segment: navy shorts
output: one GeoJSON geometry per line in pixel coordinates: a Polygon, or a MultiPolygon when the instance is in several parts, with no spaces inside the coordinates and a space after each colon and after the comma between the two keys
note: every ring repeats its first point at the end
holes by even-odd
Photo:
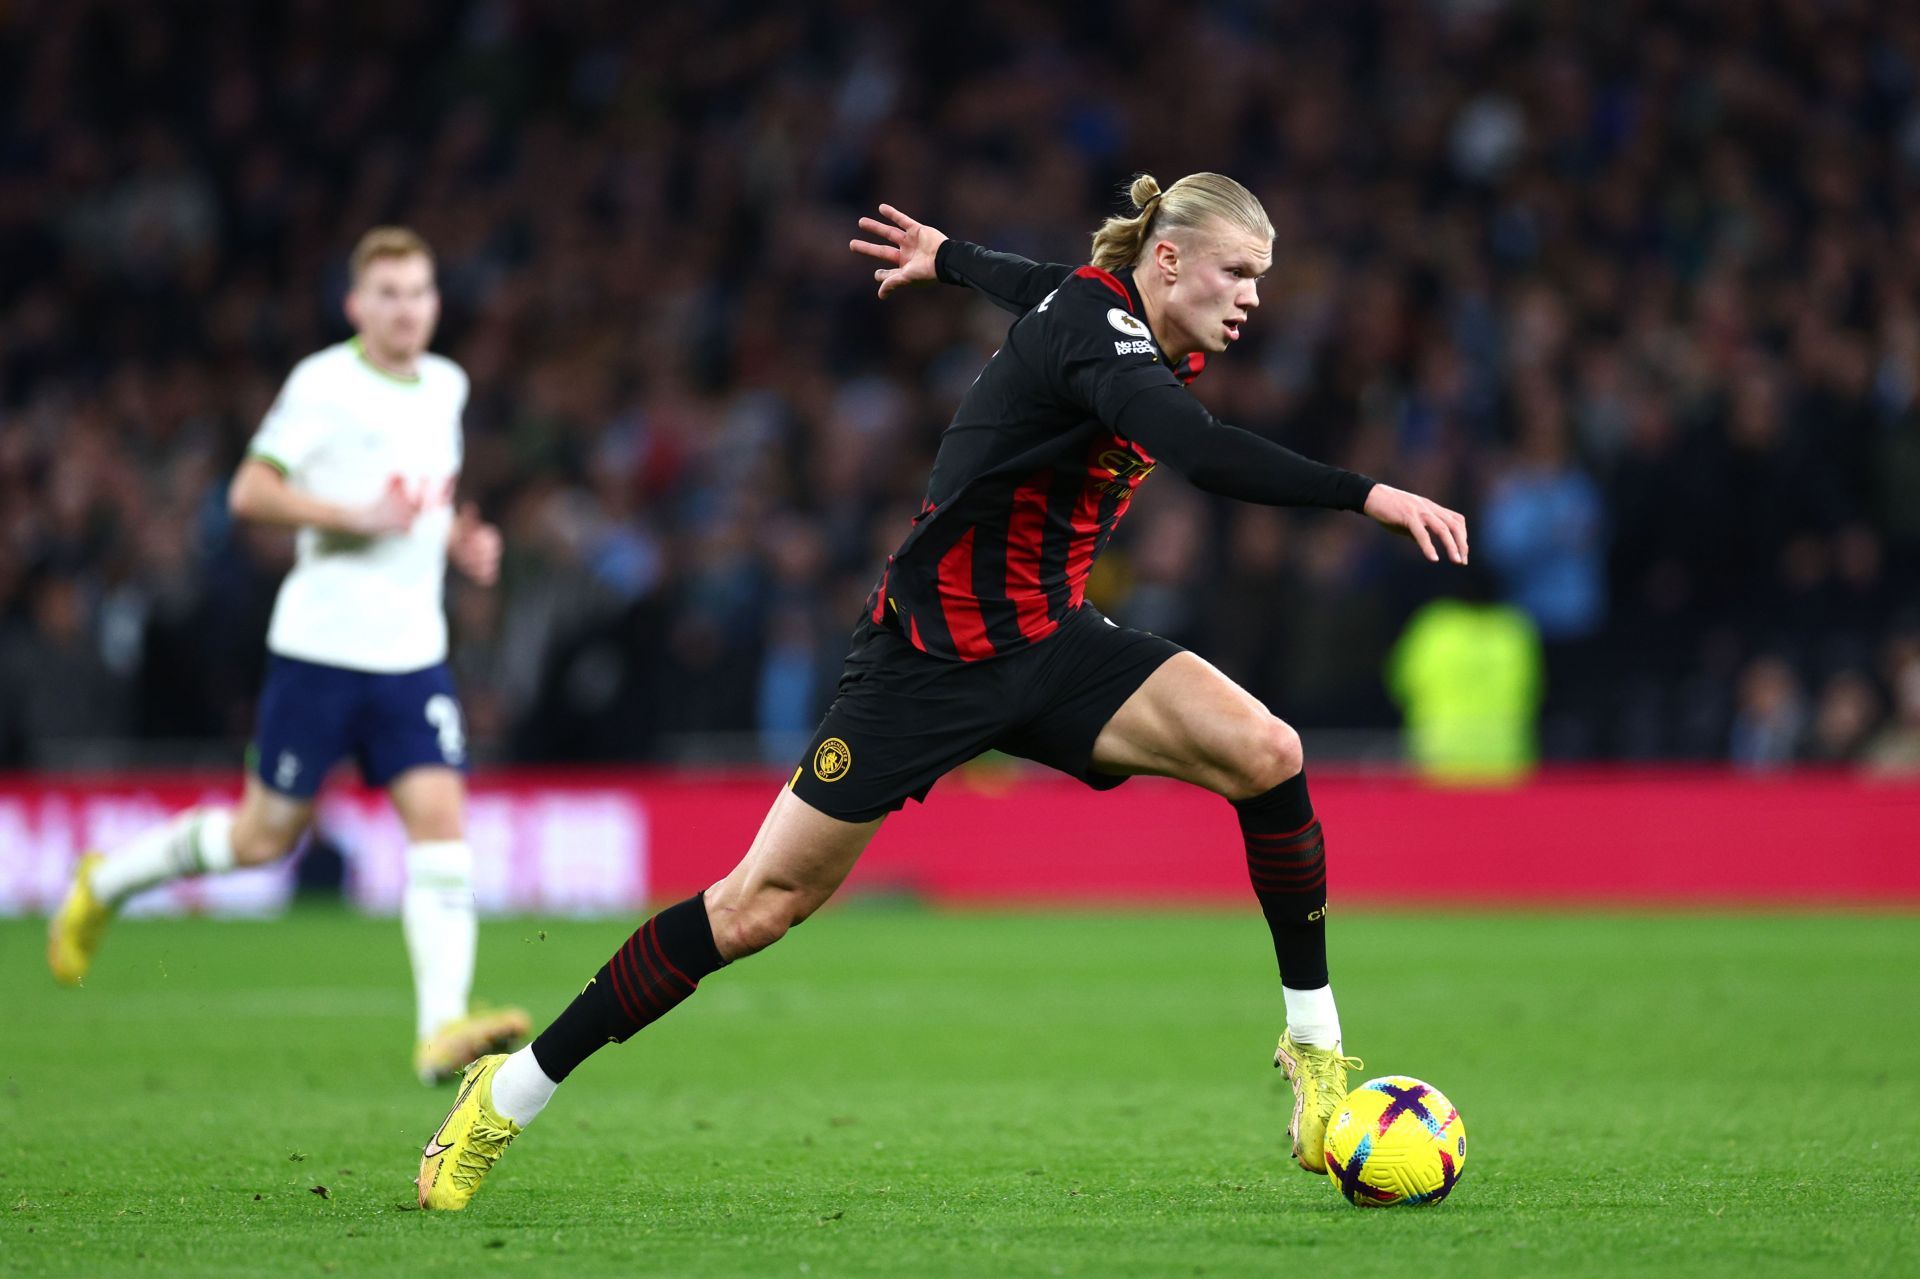
{"type": "Polygon", "coordinates": [[[1103,790],[1120,785],[1126,778],[1094,769],[1091,755],[1097,736],[1123,704],[1165,661],[1184,650],[1160,636],[1114,625],[1090,605],[1083,605],[1051,636],[1027,648],[990,660],[963,662],[928,656],[891,630],[864,619],[856,631],[836,695],[788,786],[803,800],[826,815],[861,822],[901,808],[907,799],[923,800],[939,777],[991,748],[1039,762],[1103,790]]]}
{"type": "Polygon", "coordinates": [[[466,744],[460,707],[449,670],[444,663],[411,672],[374,674],[271,654],[258,709],[252,770],[269,789],[297,799],[312,799],[336,763],[351,754],[367,784],[381,788],[412,767],[427,765],[466,769],[466,744]]]}

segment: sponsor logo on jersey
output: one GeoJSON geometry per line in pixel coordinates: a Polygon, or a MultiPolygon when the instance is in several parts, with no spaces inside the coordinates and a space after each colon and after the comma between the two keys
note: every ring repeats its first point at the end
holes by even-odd
{"type": "Polygon", "coordinates": [[[1155,351],[1154,344],[1149,340],[1138,339],[1129,341],[1114,341],[1115,354],[1136,354],[1153,355],[1155,351]]]}
{"type": "Polygon", "coordinates": [[[826,740],[817,748],[813,761],[813,772],[821,781],[830,783],[839,780],[849,772],[851,767],[851,750],[842,739],[835,737],[826,740]]]}
{"type": "Polygon", "coordinates": [[[1144,322],[1132,314],[1119,308],[1110,308],[1107,313],[1107,319],[1111,326],[1120,332],[1131,337],[1142,338],[1151,338],[1151,334],[1144,322]]]}
{"type": "Polygon", "coordinates": [[[1096,462],[1112,478],[1101,485],[1102,491],[1111,496],[1123,499],[1130,496],[1133,489],[1153,471],[1154,464],[1146,462],[1133,452],[1122,449],[1111,449],[1100,454],[1096,462]]]}

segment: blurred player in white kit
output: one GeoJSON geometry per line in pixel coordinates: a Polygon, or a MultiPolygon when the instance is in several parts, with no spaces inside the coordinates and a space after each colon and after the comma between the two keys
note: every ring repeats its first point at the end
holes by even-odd
{"type": "Polygon", "coordinates": [[[428,351],[440,310],[431,249],[410,229],[383,226],[365,233],[354,250],[345,309],[357,335],[297,364],[252,441],[229,490],[234,517],[299,528],[296,561],[280,588],[268,635],[269,663],[240,807],[190,809],[110,854],[85,853],[64,903],[49,922],[48,960],[56,980],[77,986],[87,976],[111,912],[134,893],[176,878],[268,863],[289,855],[312,818],[316,794],[335,763],[351,754],[368,784],[386,789],[408,836],[403,927],[417,998],[415,1070],[426,1083],[450,1080],[469,1061],[520,1040],[530,1025],[518,1008],[476,1013],[469,1005],[477,936],[470,853],[464,830],[466,749],[460,708],[448,668],[443,593],[447,562],[484,587],[497,577],[502,540],[470,505],[455,513],[452,502],[463,454],[461,420],[470,382],[458,364],[428,351]]]}

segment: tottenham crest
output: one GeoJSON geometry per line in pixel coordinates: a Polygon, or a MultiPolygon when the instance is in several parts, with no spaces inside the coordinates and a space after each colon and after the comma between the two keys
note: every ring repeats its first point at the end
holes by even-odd
{"type": "Polygon", "coordinates": [[[812,765],[815,776],[824,782],[835,782],[847,774],[851,766],[851,750],[841,738],[833,737],[823,742],[816,751],[812,765]]]}

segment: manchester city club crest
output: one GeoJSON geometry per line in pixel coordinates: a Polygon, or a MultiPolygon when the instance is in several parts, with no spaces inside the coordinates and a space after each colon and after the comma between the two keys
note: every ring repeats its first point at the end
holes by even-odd
{"type": "Polygon", "coordinates": [[[851,750],[843,740],[836,737],[827,739],[817,748],[813,761],[813,772],[821,781],[831,783],[843,777],[851,770],[851,750]]]}

